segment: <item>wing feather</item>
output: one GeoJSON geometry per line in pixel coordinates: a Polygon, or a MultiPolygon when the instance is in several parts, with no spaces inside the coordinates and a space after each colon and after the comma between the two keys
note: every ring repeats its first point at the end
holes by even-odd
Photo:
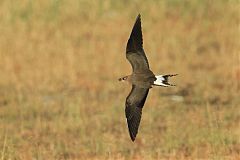
{"type": "Polygon", "coordinates": [[[126,51],[126,57],[129,61],[132,66],[133,70],[133,72],[140,72],[144,70],[148,70],[149,68],[149,64],[143,48],[143,42],[141,24],[141,18],[140,14],[139,14],[134,25],[129,39],[127,44],[126,51]]]}
{"type": "Polygon", "coordinates": [[[145,88],[140,88],[134,85],[133,84],[132,89],[126,100],[126,105],[125,112],[127,120],[129,132],[130,136],[132,141],[134,141],[138,132],[138,129],[140,124],[142,112],[142,109],[146,100],[148,93],[149,89],[145,88]]]}

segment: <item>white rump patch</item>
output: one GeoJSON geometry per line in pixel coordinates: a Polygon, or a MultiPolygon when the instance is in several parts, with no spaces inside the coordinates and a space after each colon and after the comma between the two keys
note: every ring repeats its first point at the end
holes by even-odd
{"type": "Polygon", "coordinates": [[[154,81],[154,85],[162,86],[166,87],[170,85],[164,83],[165,80],[166,82],[166,79],[162,76],[164,75],[157,75],[159,76],[154,76],[158,79],[154,81]]]}

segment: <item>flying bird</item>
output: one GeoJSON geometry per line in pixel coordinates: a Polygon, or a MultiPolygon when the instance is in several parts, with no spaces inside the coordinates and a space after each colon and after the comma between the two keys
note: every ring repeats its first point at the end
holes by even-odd
{"type": "Polygon", "coordinates": [[[160,75],[155,76],[153,72],[150,70],[148,61],[145,53],[143,47],[143,42],[141,26],[141,17],[140,13],[137,17],[130,36],[127,43],[126,52],[126,57],[130,63],[132,67],[132,74],[118,79],[121,81],[126,81],[132,84],[132,88],[129,94],[126,99],[125,106],[125,113],[127,121],[130,136],[132,141],[134,141],[136,137],[140,123],[142,113],[142,109],[146,100],[150,88],[154,86],[163,86],[161,87],[175,86],[168,83],[168,78],[178,74],[160,75]]]}

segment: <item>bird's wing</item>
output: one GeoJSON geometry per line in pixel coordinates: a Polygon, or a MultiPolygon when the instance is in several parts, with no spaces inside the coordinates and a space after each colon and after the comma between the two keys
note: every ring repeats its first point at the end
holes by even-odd
{"type": "Polygon", "coordinates": [[[132,141],[134,141],[138,132],[138,130],[141,118],[142,110],[143,107],[148,94],[149,89],[147,88],[140,88],[134,85],[133,84],[132,89],[126,100],[126,104],[125,112],[127,120],[129,132],[130,136],[132,141]]]}
{"type": "Polygon", "coordinates": [[[147,58],[143,49],[143,42],[141,26],[141,19],[140,14],[139,14],[134,25],[129,39],[127,44],[126,51],[126,57],[129,61],[132,66],[133,70],[133,72],[139,72],[150,69],[149,68],[149,66],[147,58]]]}

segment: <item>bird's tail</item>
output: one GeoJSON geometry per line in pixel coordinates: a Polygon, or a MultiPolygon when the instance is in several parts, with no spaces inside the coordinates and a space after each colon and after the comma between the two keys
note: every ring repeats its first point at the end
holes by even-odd
{"type": "Polygon", "coordinates": [[[178,75],[176,74],[172,74],[170,75],[159,75],[155,76],[156,78],[155,82],[154,80],[154,85],[159,86],[167,87],[170,86],[176,86],[172,84],[169,84],[168,79],[170,77],[178,75]]]}

